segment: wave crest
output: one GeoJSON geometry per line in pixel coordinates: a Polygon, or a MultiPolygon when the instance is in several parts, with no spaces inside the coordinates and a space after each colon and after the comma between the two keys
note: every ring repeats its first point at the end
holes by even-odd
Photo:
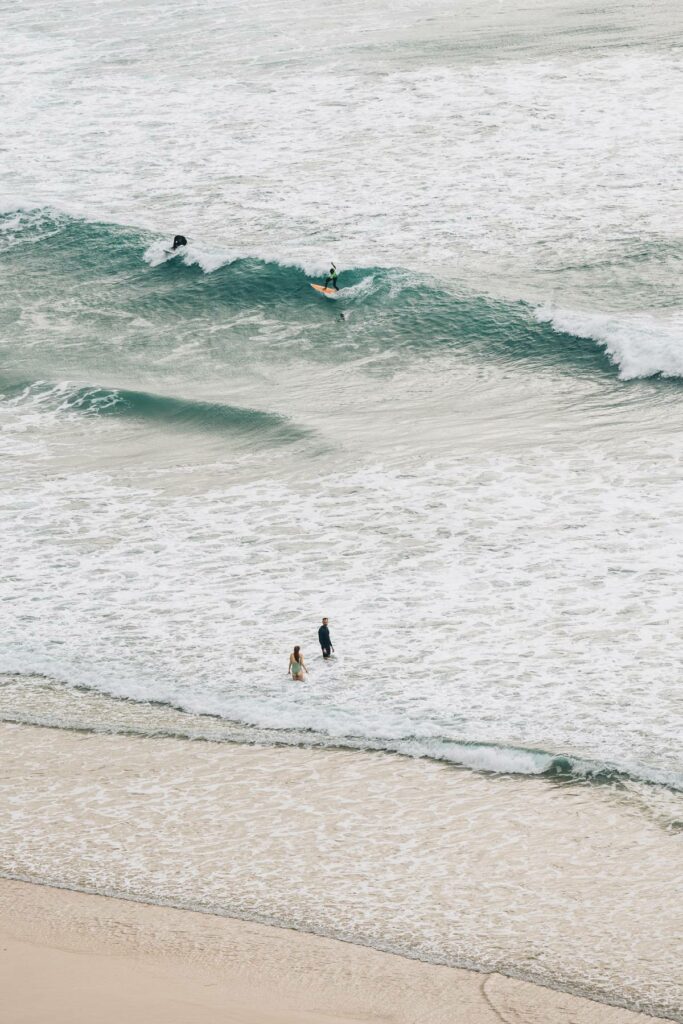
{"type": "Polygon", "coordinates": [[[666,315],[657,316],[649,312],[615,314],[563,311],[554,311],[546,307],[540,307],[535,314],[539,322],[550,324],[555,331],[594,341],[605,350],[610,359],[619,369],[619,376],[623,380],[661,375],[667,377],[683,377],[683,313],[679,311],[666,315]]]}

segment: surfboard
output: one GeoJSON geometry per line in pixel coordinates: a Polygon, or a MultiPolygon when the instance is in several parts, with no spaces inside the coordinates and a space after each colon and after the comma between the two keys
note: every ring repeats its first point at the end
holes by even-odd
{"type": "Polygon", "coordinates": [[[319,284],[315,283],[311,283],[311,287],[319,293],[323,295],[328,298],[337,298],[339,293],[338,291],[332,288],[326,288],[319,284]]]}

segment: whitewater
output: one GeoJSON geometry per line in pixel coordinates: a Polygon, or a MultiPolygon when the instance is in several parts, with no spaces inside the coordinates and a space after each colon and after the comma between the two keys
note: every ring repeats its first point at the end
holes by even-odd
{"type": "MultiPolygon", "coordinates": [[[[0,721],[136,739],[304,748],[319,758],[345,749],[361,779],[364,751],[379,752],[437,792],[442,770],[464,769],[473,786],[500,785],[492,806],[524,785],[543,808],[580,790],[591,821],[606,800],[652,830],[652,863],[666,875],[666,842],[679,840],[683,809],[681,706],[683,348],[680,63],[679,5],[530,3],[356,2],[324,12],[308,3],[69,3],[1,4],[3,141],[0,151],[0,636],[0,721]],[[333,259],[340,270],[340,296],[329,303],[312,292],[333,259]],[[300,643],[312,671],[303,686],[287,678],[287,656],[300,643]],[[322,615],[328,615],[337,658],[323,664],[315,637],[322,615]],[[178,231],[190,245],[171,260],[165,250],[178,231]]],[[[62,870],[43,841],[13,861],[12,875],[75,885],[80,866],[62,870]]],[[[456,963],[447,933],[421,934],[416,901],[396,925],[415,937],[401,951],[456,963]]],[[[683,1014],[683,997],[666,991],[670,964],[648,991],[635,982],[628,1003],[683,1014]]],[[[140,877],[134,898],[201,903],[189,884],[177,898],[140,877]]],[[[625,975],[608,965],[594,981],[602,996],[620,1001],[625,975]]],[[[117,893],[116,870],[102,863],[84,887],[117,893]]],[[[340,912],[328,932],[363,942],[359,923],[340,912]]],[[[270,917],[259,903],[251,916],[300,923],[295,902],[270,917]]],[[[416,813],[411,825],[424,843],[438,825],[416,813]]],[[[206,906],[227,913],[235,904],[214,893],[206,906]]],[[[559,946],[548,957],[546,981],[563,958],[559,946]]],[[[387,921],[372,917],[372,934],[387,934],[387,921]]]]}

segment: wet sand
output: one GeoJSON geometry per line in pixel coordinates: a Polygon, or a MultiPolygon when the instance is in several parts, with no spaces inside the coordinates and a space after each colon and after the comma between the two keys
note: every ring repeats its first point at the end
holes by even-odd
{"type": "Polygon", "coordinates": [[[3,1020],[10,1024],[140,1024],[290,1024],[309,1021],[324,1024],[416,1024],[635,1024],[653,1019],[498,975],[434,966],[342,942],[237,920],[4,880],[0,882],[0,984],[2,988],[3,1020]]]}
{"type": "MultiPolygon", "coordinates": [[[[487,993],[545,993],[542,999],[571,999],[547,991],[560,990],[598,1002],[681,1020],[681,906],[674,893],[683,871],[681,836],[612,787],[560,785],[541,779],[486,776],[434,762],[357,751],[258,746],[94,733],[21,725],[0,725],[0,876],[94,895],[51,894],[48,910],[39,906],[49,889],[29,887],[28,912],[16,914],[5,897],[3,919],[15,922],[5,936],[35,945],[17,958],[10,980],[47,948],[56,978],[61,976],[58,951],[73,939],[78,956],[103,955],[101,985],[130,992],[105,957],[128,958],[135,978],[137,959],[148,957],[172,978],[209,970],[210,985],[222,985],[223,969],[252,977],[243,993],[246,1005],[268,995],[254,980],[261,960],[286,993],[294,978],[307,978],[303,990],[315,993],[315,1011],[359,1019],[453,1021],[453,1004],[478,1007],[487,993]],[[367,964],[391,964],[391,983],[377,999],[348,981],[367,964]],[[419,998],[433,1016],[416,1014],[411,992],[422,991],[416,979],[444,977],[458,997],[427,988],[419,998]],[[271,936],[268,953],[248,944],[256,936],[271,936]],[[88,923],[79,929],[74,908],[98,907],[81,911],[88,923]],[[308,951],[290,963],[293,949],[308,951]],[[448,1016],[438,1017],[445,999],[448,1016]]],[[[524,1009],[504,1020],[535,1020],[532,1009],[524,1009]]],[[[304,1007],[297,988],[292,995],[297,1015],[304,1007]]],[[[596,1021],[618,1012],[602,1006],[596,1021]]],[[[234,983],[229,971],[221,1000],[234,983]]],[[[89,985],[97,973],[84,963],[89,985]]]]}

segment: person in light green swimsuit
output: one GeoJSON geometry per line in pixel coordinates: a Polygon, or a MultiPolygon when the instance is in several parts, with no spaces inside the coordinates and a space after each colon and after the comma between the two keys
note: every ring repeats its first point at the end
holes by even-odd
{"type": "Polygon", "coordinates": [[[295,646],[292,654],[290,654],[288,672],[290,673],[293,680],[303,681],[304,675],[308,671],[305,665],[304,659],[299,646],[295,646]]]}

